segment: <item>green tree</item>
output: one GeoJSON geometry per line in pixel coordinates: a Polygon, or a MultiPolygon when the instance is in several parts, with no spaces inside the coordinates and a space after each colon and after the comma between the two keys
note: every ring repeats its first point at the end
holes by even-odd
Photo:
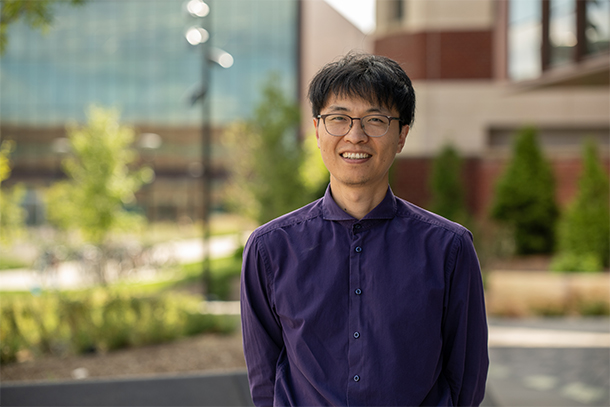
{"type": "Polygon", "coordinates": [[[298,127],[300,122],[298,105],[287,98],[282,92],[278,76],[273,74],[265,84],[261,101],[255,109],[253,117],[250,121],[235,123],[225,131],[224,138],[231,157],[231,180],[226,192],[229,205],[234,209],[252,218],[261,224],[297,208],[309,202],[321,188],[317,182],[325,177],[318,174],[319,166],[310,159],[298,139],[298,127]]]}
{"type": "Polygon", "coordinates": [[[11,171],[9,156],[15,147],[15,143],[11,140],[4,140],[0,145],[0,244],[8,244],[23,233],[26,214],[24,209],[19,205],[25,193],[24,187],[18,184],[9,189],[2,189],[1,187],[3,182],[10,177],[11,171]]]}
{"type": "Polygon", "coordinates": [[[8,27],[21,19],[29,26],[34,29],[48,30],[53,21],[53,14],[52,7],[54,3],[70,3],[74,5],[84,4],[85,0],[2,0],[0,3],[0,56],[6,51],[8,44],[8,27]]]}
{"type": "Polygon", "coordinates": [[[431,174],[430,183],[432,194],[430,209],[434,212],[446,218],[456,222],[465,223],[467,216],[464,187],[462,179],[462,161],[456,149],[450,145],[446,145],[434,160],[431,174]]]}
{"type": "Polygon", "coordinates": [[[74,125],[69,127],[67,132],[72,155],[61,163],[69,180],[56,183],[49,190],[47,196],[47,215],[50,223],[62,229],[70,229],[80,231],[85,240],[96,245],[103,245],[112,231],[129,229],[141,221],[139,216],[127,211],[124,207],[135,202],[134,194],[143,183],[151,181],[154,175],[149,167],[133,170],[128,167],[136,158],[136,152],[130,147],[134,140],[134,130],[119,124],[119,111],[95,107],[91,107],[88,112],[88,122],[86,126],[80,127],[74,125]]]}
{"type": "Polygon", "coordinates": [[[583,169],[579,181],[579,187],[576,197],[563,214],[558,225],[558,254],[553,261],[552,268],[558,271],[599,271],[610,263],[610,222],[609,195],[610,191],[608,175],[599,161],[596,145],[591,141],[585,145],[583,153],[583,169]]]}
{"type": "Polygon", "coordinates": [[[324,194],[329,181],[329,173],[323,161],[317,145],[317,140],[315,136],[315,132],[310,132],[306,137],[302,144],[304,155],[304,159],[299,169],[301,181],[308,196],[310,201],[320,197],[324,194]]]}
{"type": "Polygon", "coordinates": [[[558,212],[555,196],[555,183],[550,164],[544,158],[537,142],[537,131],[533,128],[525,128],[517,135],[513,148],[513,154],[512,159],[496,186],[494,199],[491,210],[491,217],[511,227],[514,233],[516,250],[518,254],[550,253],[554,247],[554,233],[558,212]]]}

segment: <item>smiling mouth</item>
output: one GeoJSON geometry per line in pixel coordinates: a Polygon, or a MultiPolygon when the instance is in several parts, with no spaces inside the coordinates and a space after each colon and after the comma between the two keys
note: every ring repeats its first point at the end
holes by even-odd
{"type": "Polygon", "coordinates": [[[358,159],[365,159],[371,157],[371,155],[366,153],[355,153],[345,152],[347,153],[342,153],[341,155],[343,158],[355,160],[358,159]]]}

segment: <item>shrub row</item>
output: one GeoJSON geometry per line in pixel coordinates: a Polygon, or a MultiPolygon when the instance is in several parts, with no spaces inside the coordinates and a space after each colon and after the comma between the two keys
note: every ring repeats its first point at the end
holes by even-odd
{"type": "MultiPolygon", "coordinates": [[[[577,194],[567,207],[561,209],[556,202],[555,182],[552,166],[538,142],[538,130],[532,127],[522,128],[515,136],[511,158],[497,182],[489,215],[510,233],[515,255],[554,254],[551,270],[568,272],[587,271],[600,271],[610,266],[610,234],[609,183],[607,171],[599,157],[596,144],[592,139],[584,144],[582,159],[583,168],[579,178],[577,194]]],[[[463,199],[464,191],[460,158],[452,147],[446,147],[435,160],[430,184],[432,195],[431,208],[434,212],[460,223],[469,223],[463,199]]]]}
{"type": "Polygon", "coordinates": [[[175,293],[141,296],[130,295],[98,289],[86,293],[72,294],[47,294],[37,297],[26,297],[4,298],[0,306],[2,329],[0,333],[0,363],[8,363],[16,361],[21,352],[37,356],[45,354],[80,354],[99,351],[103,352],[121,348],[165,342],[187,336],[205,332],[228,333],[235,330],[235,320],[221,316],[207,315],[199,313],[200,299],[175,293]]]}

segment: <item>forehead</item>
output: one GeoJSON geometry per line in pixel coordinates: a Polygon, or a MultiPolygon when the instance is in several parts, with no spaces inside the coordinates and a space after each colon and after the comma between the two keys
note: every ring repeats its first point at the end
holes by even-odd
{"type": "Polygon", "coordinates": [[[380,104],[375,100],[371,101],[358,97],[346,95],[339,95],[331,94],[327,99],[325,104],[322,110],[326,113],[331,112],[339,112],[352,113],[356,112],[371,113],[379,113],[389,115],[394,115],[398,113],[394,109],[380,104]]]}

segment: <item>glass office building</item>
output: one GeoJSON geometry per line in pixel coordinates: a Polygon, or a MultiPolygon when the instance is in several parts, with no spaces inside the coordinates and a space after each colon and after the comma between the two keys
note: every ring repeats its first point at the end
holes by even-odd
{"type": "Polygon", "coordinates": [[[596,58],[606,59],[610,48],[610,1],[606,0],[511,0],[509,4],[508,53],[508,67],[510,79],[516,81],[536,79],[547,71],[589,61],[596,58]]]}
{"type": "Polygon", "coordinates": [[[298,100],[298,77],[299,11],[298,0],[205,0],[211,9],[206,17],[195,17],[187,11],[187,0],[87,0],[83,5],[75,6],[63,3],[53,4],[54,22],[47,32],[33,29],[21,22],[10,25],[8,32],[8,46],[0,61],[0,137],[14,139],[18,146],[12,157],[14,165],[12,182],[23,181],[29,184],[48,184],[57,164],[51,146],[54,139],[62,137],[66,123],[85,121],[87,108],[91,105],[119,108],[122,123],[134,126],[137,131],[158,133],[164,142],[155,154],[159,206],[167,208],[165,218],[179,217],[181,203],[174,202],[181,193],[169,190],[184,181],[186,190],[196,186],[191,169],[201,158],[201,126],[206,117],[201,100],[192,104],[193,97],[202,91],[204,78],[209,78],[205,101],[210,104],[208,112],[216,136],[221,128],[236,120],[248,118],[260,97],[262,85],[272,73],[279,74],[282,88],[288,96],[298,100]],[[219,48],[231,54],[234,64],[226,69],[205,60],[205,47],[219,48]],[[203,27],[211,36],[205,44],[191,45],[184,36],[191,27],[203,27]],[[174,201],[163,203],[164,196],[171,196],[174,201]],[[163,188],[164,176],[168,186],[163,188]]]}
{"type": "Polygon", "coordinates": [[[41,126],[62,124],[67,120],[83,120],[86,107],[92,103],[120,108],[125,122],[171,125],[197,125],[201,120],[200,111],[189,103],[190,96],[201,85],[204,69],[211,68],[211,85],[208,97],[213,101],[212,115],[215,122],[221,123],[248,116],[258,96],[261,83],[269,72],[274,71],[282,75],[285,91],[296,96],[297,82],[297,1],[275,0],[252,0],[208,1],[211,11],[205,18],[192,17],[186,9],[186,0],[89,0],[82,6],[56,4],[53,26],[45,33],[20,23],[10,27],[8,48],[0,62],[0,118],[3,123],[41,126]],[[204,63],[202,48],[209,45],[221,48],[234,56],[234,65],[227,69],[204,63]],[[185,32],[194,25],[210,30],[211,37],[207,44],[194,46],[185,40],[185,32]]]}

